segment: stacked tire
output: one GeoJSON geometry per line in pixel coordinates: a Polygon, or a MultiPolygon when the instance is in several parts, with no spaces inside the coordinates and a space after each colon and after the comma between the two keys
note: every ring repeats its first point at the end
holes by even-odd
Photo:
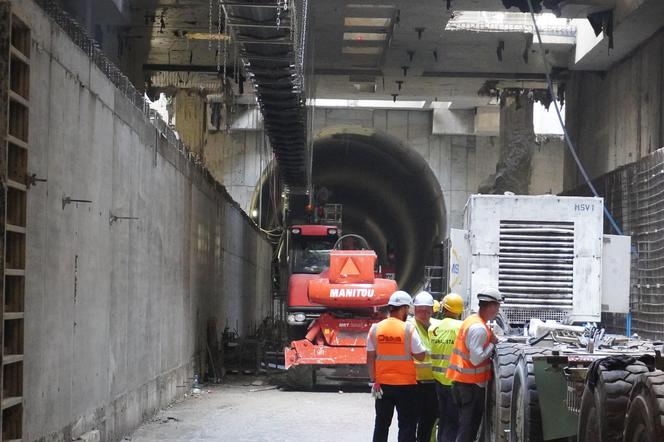
{"type": "Polygon", "coordinates": [[[578,440],[590,442],[617,442],[622,440],[625,426],[625,418],[629,404],[630,392],[643,374],[648,374],[648,367],[641,362],[636,362],[621,369],[609,370],[602,366],[599,367],[594,385],[587,383],[582,396],[580,413],[578,421],[578,440]]]}
{"type": "Polygon", "coordinates": [[[626,414],[624,436],[624,442],[659,442],[664,441],[664,371],[656,370],[649,373],[645,373],[639,376],[629,394],[629,403],[626,414]]]}

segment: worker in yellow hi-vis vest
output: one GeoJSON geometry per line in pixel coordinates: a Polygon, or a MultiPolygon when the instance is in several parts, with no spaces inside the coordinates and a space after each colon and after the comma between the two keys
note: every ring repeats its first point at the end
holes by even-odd
{"type": "Polygon", "coordinates": [[[430,442],[432,429],[438,414],[438,403],[437,399],[431,359],[429,355],[430,350],[428,329],[433,324],[437,324],[438,320],[432,318],[434,305],[434,300],[431,294],[424,290],[416,295],[413,302],[414,310],[414,317],[409,318],[408,321],[415,326],[421,341],[427,352],[423,361],[415,361],[417,384],[417,403],[416,405],[418,414],[417,427],[417,442],[430,442]]]}
{"type": "Polygon", "coordinates": [[[458,294],[450,293],[444,297],[441,304],[442,308],[443,319],[430,326],[428,331],[431,354],[432,371],[435,382],[435,386],[438,403],[438,427],[437,442],[455,442],[459,426],[459,418],[458,409],[452,395],[452,382],[446,375],[447,370],[456,338],[462,323],[459,319],[464,310],[464,301],[458,294]]]}

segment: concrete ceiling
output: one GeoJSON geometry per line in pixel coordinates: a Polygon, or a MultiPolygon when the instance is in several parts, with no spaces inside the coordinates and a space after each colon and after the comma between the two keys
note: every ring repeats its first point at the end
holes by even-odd
{"type": "MultiPolygon", "coordinates": [[[[307,72],[315,71],[314,92],[317,97],[392,99],[392,94],[399,94],[398,100],[427,100],[452,101],[469,108],[487,103],[487,97],[477,97],[477,91],[487,79],[531,79],[543,73],[542,60],[533,48],[528,51],[528,61],[524,61],[524,52],[533,37],[523,32],[496,32],[444,31],[451,14],[442,0],[399,1],[391,0],[346,0],[332,2],[310,1],[309,39],[307,65],[307,72]],[[345,26],[345,18],[385,18],[385,26],[345,26]],[[386,36],[384,41],[366,41],[366,32],[386,36]],[[501,61],[496,53],[501,40],[504,44],[501,61]],[[354,38],[344,41],[344,33],[360,33],[354,38]],[[409,68],[404,76],[404,65],[409,68]]],[[[210,28],[210,0],[134,0],[130,2],[131,24],[124,35],[127,41],[137,44],[148,42],[144,64],[150,69],[182,71],[174,76],[155,75],[154,83],[162,87],[164,78],[177,78],[182,85],[191,85],[192,74],[186,75],[186,65],[193,65],[195,70],[209,71],[208,75],[199,73],[193,78],[207,85],[214,84],[218,43],[187,38],[193,33],[208,33],[210,28]]],[[[452,0],[453,10],[505,10],[500,0],[452,0]]],[[[568,44],[549,46],[551,62],[557,66],[565,67],[572,47],[568,44]]],[[[218,32],[217,0],[213,0],[211,32],[218,32]]],[[[239,60],[231,43],[227,58],[228,67],[239,60]]]]}
{"type": "MultiPolygon", "coordinates": [[[[316,75],[316,97],[326,97],[389,99],[398,94],[397,100],[433,100],[463,103],[461,107],[474,107],[488,103],[487,97],[478,97],[477,92],[486,80],[543,78],[544,68],[541,57],[532,45],[532,34],[521,32],[478,32],[466,30],[444,30],[454,11],[470,10],[505,11],[500,1],[476,0],[458,0],[452,2],[453,11],[447,11],[445,2],[441,0],[364,2],[360,5],[350,0],[343,2],[315,2],[313,8],[313,43],[311,47],[316,75]],[[349,18],[382,17],[390,19],[389,25],[381,28],[350,26],[344,21],[349,18]],[[359,41],[344,41],[344,32],[378,32],[387,35],[385,42],[359,41]],[[349,48],[377,48],[378,54],[351,54],[349,48]],[[365,82],[375,81],[376,93],[366,92],[368,86],[357,83],[364,77],[365,82]],[[501,57],[498,56],[499,45],[503,47],[501,57]]],[[[547,46],[550,62],[556,67],[566,67],[574,38],[569,38],[561,44],[547,46]]]]}
{"type": "MultiPolygon", "coordinates": [[[[531,32],[477,32],[469,30],[444,30],[451,17],[461,11],[506,11],[501,0],[451,0],[451,10],[446,10],[446,0],[354,0],[310,1],[308,55],[306,61],[306,72],[315,74],[315,82],[309,78],[310,94],[320,98],[393,99],[393,94],[398,94],[397,100],[451,101],[459,108],[480,106],[488,103],[488,98],[477,96],[478,89],[488,80],[505,80],[517,85],[519,81],[542,81],[545,68],[531,32]],[[373,19],[368,22],[347,19],[373,19]]],[[[210,0],[130,0],[131,23],[124,35],[126,41],[147,44],[143,64],[155,72],[174,71],[184,72],[173,76],[158,75],[158,85],[162,87],[165,78],[183,78],[189,69],[198,71],[194,77],[191,73],[181,84],[189,86],[199,81],[207,86],[215,85],[218,43],[188,38],[193,33],[208,33],[210,28],[210,0]]],[[[545,47],[549,64],[556,68],[573,68],[575,62],[574,37],[559,34],[558,38],[549,38],[545,47]]],[[[619,7],[628,0],[563,0],[557,1],[558,12],[570,17],[615,6],[624,15],[625,8],[619,7]]],[[[241,63],[231,42],[227,58],[227,69],[232,70],[234,63],[241,63]]],[[[211,32],[218,32],[217,0],[213,0],[211,32]]],[[[659,0],[642,0],[642,4],[663,3],[659,0]]],[[[239,0],[223,0],[229,4],[239,0]]],[[[557,2],[549,0],[547,6],[557,2]]],[[[514,7],[509,12],[519,12],[514,7]]]]}

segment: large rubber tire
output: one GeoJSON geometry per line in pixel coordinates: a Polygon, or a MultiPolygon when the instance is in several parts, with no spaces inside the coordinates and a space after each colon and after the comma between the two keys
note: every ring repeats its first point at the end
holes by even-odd
{"type": "Polygon", "coordinates": [[[511,400],[513,379],[518,359],[522,352],[523,344],[506,342],[497,344],[495,355],[493,359],[493,376],[491,381],[488,386],[488,395],[487,406],[485,412],[485,426],[483,434],[485,442],[492,442],[494,441],[505,442],[509,441],[510,407],[511,400]]]}
{"type": "Polygon", "coordinates": [[[286,387],[291,390],[300,391],[309,391],[313,389],[315,385],[315,370],[313,366],[309,365],[293,365],[286,372],[286,387]]]}
{"type": "Polygon", "coordinates": [[[629,403],[625,425],[624,442],[659,442],[664,441],[664,372],[660,371],[642,374],[635,384],[630,394],[629,403]]]}
{"type": "Polygon", "coordinates": [[[577,428],[577,437],[579,441],[590,442],[600,442],[600,431],[597,407],[597,405],[594,393],[586,386],[583,393],[577,428]]]}
{"type": "Polygon", "coordinates": [[[437,442],[438,430],[438,425],[439,421],[440,420],[436,419],[431,433],[430,442],[437,442]]]}
{"type": "Polygon", "coordinates": [[[515,368],[510,405],[510,428],[509,437],[511,442],[538,442],[543,441],[542,422],[537,388],[535,380],[532,357],[536,355],[546,355],[551,351],[547,348],[531,347],[523,347],[515,368]]]}
{"type": "Polygon", "coordinates": [[[647,366],[638,360],[635,364],[627,366],[622,370],[610,370],[600,367],[596,384],[592,390],[588,384],[584,390],[582,398],[581,409],[578,421],[578,437],[579,441],[596,442],[616,442],[622,440],[630,392],[633,386],[641,375],[648,372],[647,366]]]}

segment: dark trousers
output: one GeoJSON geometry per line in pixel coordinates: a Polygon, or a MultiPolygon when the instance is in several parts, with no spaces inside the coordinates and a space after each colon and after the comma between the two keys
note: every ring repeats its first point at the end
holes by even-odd
{"type": "Polygon", "coordinates": [[[459,411],[452,393],[452,387],[436,382],[436,390],[438,402],[438,427],[437,442],[455,442],[456,440],[459,427],[459,411]]]}
{"type": "Polygon", "coordinates": [[[397,412],[399,430],[398,437],[398,442],[414,442],[416,438],[417,410],[416,406],[417,394],[417,385],[387,385],[381,384],[384,396],[380,399],[376,399],[375,404],[376,417],[373,438],[373,442],[386,442],[388,438],[388,434],[393,415],[395,407],[397,412]]]}
{"type": "Polygon", "coordinates": [[[470,384],[455,382],[452,388],[453,396],[459,410],[459,430],[457,435],[456,442],[472,442],[476,440],[481,423],[484,411],[485,399],[485,388],[479,386],[475,384],[470,384]]]}
{"type": "Polygon", "coordinates": [[[429,383],[418,383],[417,388],[417,403],[418,407],[417,430],[417,442],[430,442],[433,426],[438,415],[438,403],[436,393],[436,382],[433,381],[429,383]]]}

